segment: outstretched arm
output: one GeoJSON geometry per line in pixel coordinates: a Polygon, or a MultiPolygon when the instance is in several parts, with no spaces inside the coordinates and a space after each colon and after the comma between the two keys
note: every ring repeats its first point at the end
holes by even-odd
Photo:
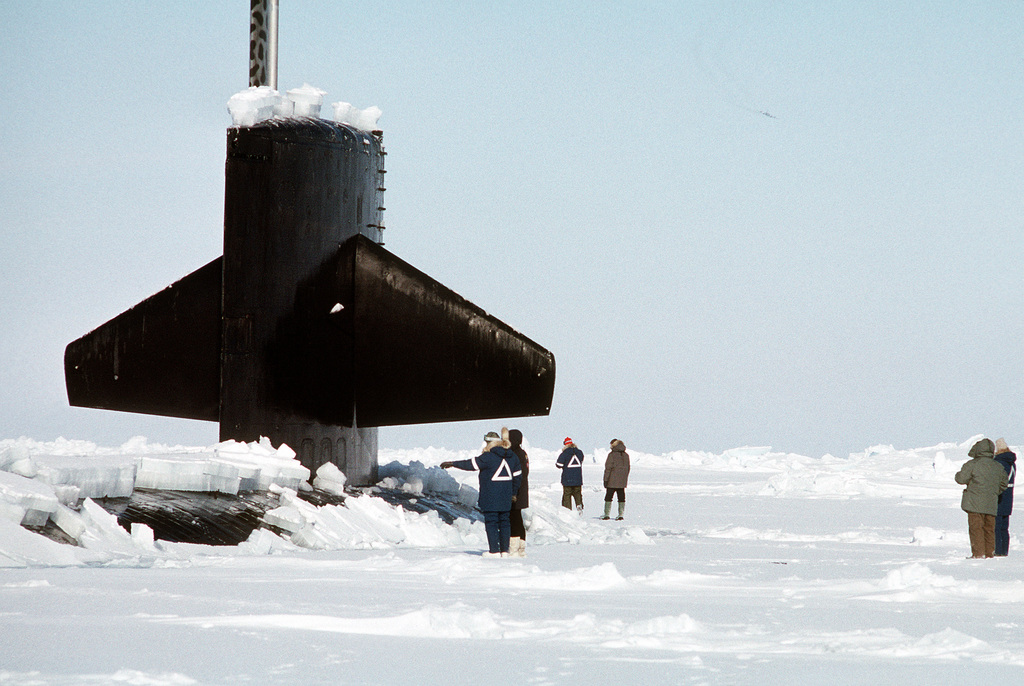
{"type": "Polygon", "coordinates": [[[454,468],[467,471],[476,471],[477,469],[474,460],[470,459],[471,460],[449,461],[445,461],[440,464],[440,467],[444,469],[454,468]]]}

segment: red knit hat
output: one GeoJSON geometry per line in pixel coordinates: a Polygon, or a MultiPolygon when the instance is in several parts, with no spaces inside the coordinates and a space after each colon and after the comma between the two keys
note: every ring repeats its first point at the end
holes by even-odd
{"type": "Polygon", "coordinates": [[[570,437],[566,437],[563,442],[563,445],[569,445],[573,443],[572,439],[570,437]]]}

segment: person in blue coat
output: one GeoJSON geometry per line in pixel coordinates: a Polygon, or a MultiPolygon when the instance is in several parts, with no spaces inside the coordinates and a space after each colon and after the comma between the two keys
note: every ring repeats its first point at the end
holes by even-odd
{"type": "Polygon", "coordinates": [[[1009,536],[1008,523],[1009,517],[1012,512],[1016,454],[1009,449],[1004,439],[1000,438],[996,442],[996,453],[994,458],[1006,471],[1008,479],[1008,486],[999,496],[995,524],[995,541],[994,556],[1008,556],[1009,536]]]}
{"type": "Polygon", "coordinates": [[[501,436],[494,432],[488,432],[485,436],[485,451],[479,456],[466,460],[442,462],[440,466],[445,469],[452,468],[479,472],[479,485],[478,508],[483,513],[489,549],[484,555],[488,557],[509,557],[510,533],[510,511],[520,487],[522,474],[519,458],[510,448],[507,429],[503,428],[501,436]]]}
{"type": "Polygon", "coordinates": [[[564,449],[556,460],[555,466],[561,470],[561,483],[563,487],[562,506],[571,510],[572,500],[576,500],[578,513],[583,511],[582,487],[583,482],[582,471],[584,456],[582,452],[575,444],[570,437],[566,437],[563,442],[564,449]]]}

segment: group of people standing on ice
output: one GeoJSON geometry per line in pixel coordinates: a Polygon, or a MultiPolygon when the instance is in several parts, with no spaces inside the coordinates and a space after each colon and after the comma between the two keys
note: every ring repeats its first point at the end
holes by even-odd
{"type": "Polygon", "coordinates": [[[452,468],[479,472],[479,485],[478,508],[483,514],[489,550],[482,555],[486,557],[525,556],[525,527],[522,517],[522,510],[528,506],[528,482],[529,464],[528,457],[522,446],[523,437],[520,431],[502,428],[501,436],[494,431],[486,433],[484,452],[479,456],[465,460],[442,462],[440,466],[445,469],[452,468]]]}
{"type": "Polygon", "coordinates": [[[1012,511],[1016,456],[1001,437],[994,444],[990,439],[984,438],[975,443],[967,454],[973,459],[966,462],[955,476],[956,482],[965,486],[960,507],[968,514],[969,534],[973,559],[1008,555],[1009,541],[1008,519],[1012,511]]]}
{"type": "MultiPolygon", "coordinates": [[[[490,557],[525,556],[526,531],[521,511],[529,506],[529,458],[522,446],[523,436],[519,430],[502,428],[502,433],[488,432],[485,437],[485,449],[481,455],[467,460],[441,462],[441,467],[479,472],[479,492],[478,507],[483,514],[489,549],[484,555],[490,557]]],[[[1016,456],[1001,437],[994,443],[985,437],[975,443],[967,454],[970,458],[955,475],[956,482],[965,486],[960,507],[968,514],[969,534],[973,559],[1008,555],[1009,541],[1008,522],[1012,509],[1016,456]]],[[[617,520],[624,520],[625,495],[630,467],[630,460],[623,441],[613,438],[605,463],[603,483],[606,490],[602,520],[609,520],[613,497],[617,498],[618,508],[617,520]]],[[[574,500],[579,513],[584,509],[582,493],[584,455],[570,437],[566,437],[555,465],[561,472],[562,506],[571,510],[574,500]]]]}
{"type": "MultiPolygon", "coordinates": [[[[625,507],[625,490],[627,486],[630,469],[630,460],[623,441],[613,438],[610,444],[610,451],[605,462],[603,484],[606,490],[602,520],[609,520],[613,496],[617,499],[618,513],[616,520],[620,521],[624,519],[625,507]]],[[[570,437],[566,437],[563,442],[564,447],[555,464],[561,471],[561,482],[563,489],[561,506],[572,510],[572,503],[575,499],[577,512],[583,513],[582,480],[583,454],[570,437]]]]}
{"type": "MultiPolygon", "coordinates": [[[[526,530],[521,511],[529,506],[529,457],[522,447],[523,437],[519,430],[502,428],[501,435],[491,431],[486,434],[484,452],[479,456],[465,460],[442,462],[440,466],[445,469],[453,468],[479,472],[479,488],[478,507],[483,514],[489,550],[483,555],[487,557],[525,556],[526,530]]],[[[605,465],[604,484],[606,490],[603,520],[609,520],[613,495],[618,499],[618,520],[624,520],[625,494],[630,468],[629,456],[622,441],[613,438],[605,465]]],[[[561,472],[561,483],[563,487],[562,506],[570,510],[575,499],[577,512],[583,512],[582,485],[583,453],[568,436],[555,465],[561,472]]]]}

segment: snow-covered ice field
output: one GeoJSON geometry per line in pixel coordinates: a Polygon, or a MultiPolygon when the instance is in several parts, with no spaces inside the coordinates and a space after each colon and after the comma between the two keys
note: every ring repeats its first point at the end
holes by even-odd
{"type": "MultiPolygon", "coordinates": [[[[345,507],[314,508],[281,489],[279,521],[292,522],[293,535],[260,530],[236,548],[153,542],[142,529],[129,535],[88,505],[77,512],[81,546],[61,545],[17,525],[28,501],[43,502],[57,463],[140,464],[144,457],[183,462],[208,459],[215,449],[157,446],[140,439],[115,449],[79,442],[0,441],[0,581],[0,684],[819,684],[878,684],[1021,683],[1024,679],[1024,558],[1012,516],[1010,557],[970,561],[966,519],[953,478],[974,438],[911,451],[878,446],[844,458],[812,458],[747,447],[716,454],[681,451],[656,456],[629,447],[632,465],[625,522],[600,521],[603,450],[586,449],[584,516],[561,509],[555,451],[529,446],[532,522],[525,559],[484,559],[483,524],[463,519],[451,527],[434,514],[409,513],[368,495],[349,498],[345,507]]],[[[380,452],[386,486],[464,500],[474,495],[475,474],[435,466],[474,452],[428,449],[380,452]]]]}

